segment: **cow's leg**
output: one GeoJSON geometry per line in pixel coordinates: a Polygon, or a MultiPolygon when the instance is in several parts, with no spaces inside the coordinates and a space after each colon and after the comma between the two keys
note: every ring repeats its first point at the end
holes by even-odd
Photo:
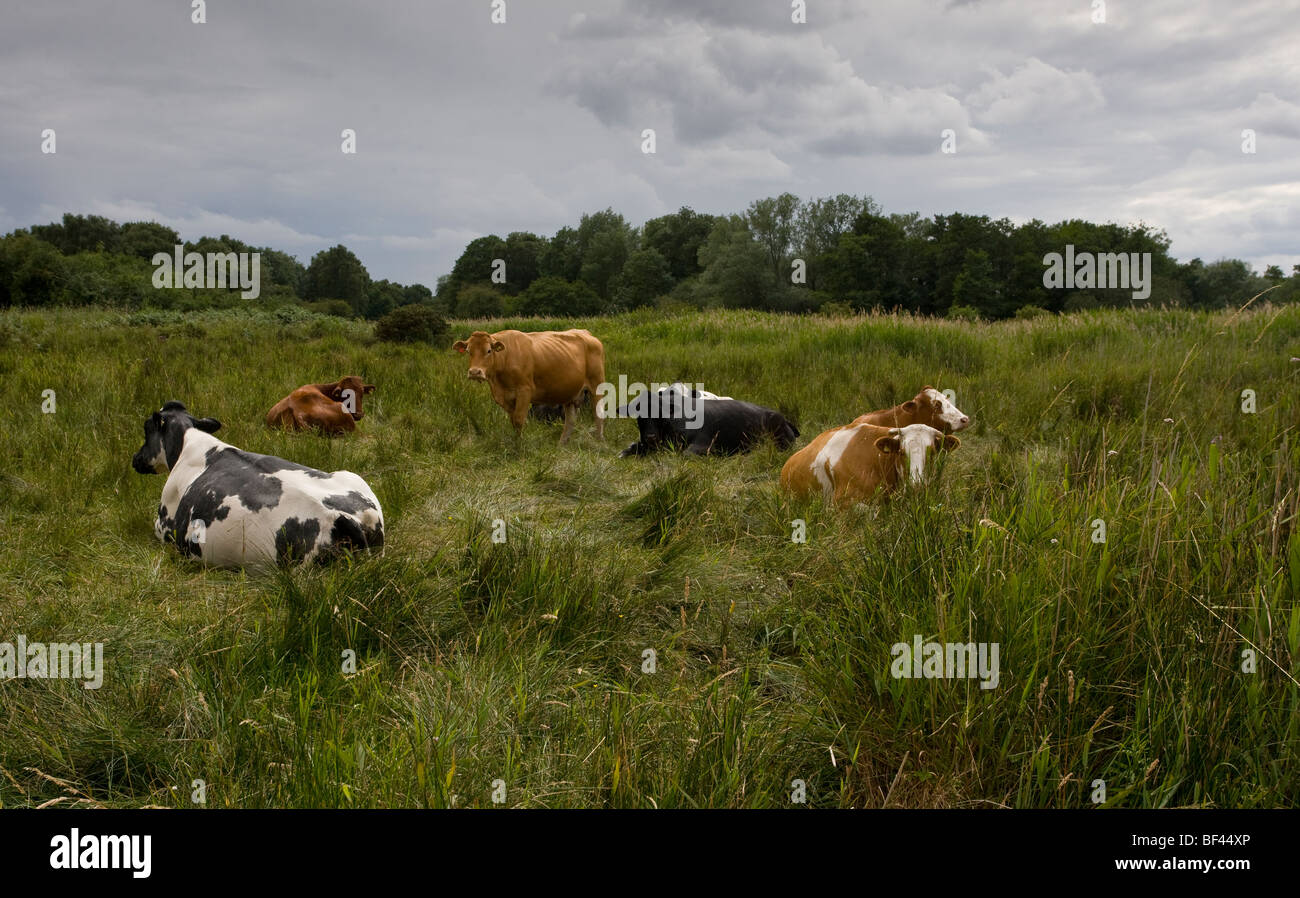
{"type": "Polygon", "coordinates": [[[517,438],[521,438],[531,404],[530,395],[524,392],[515,393],[513,401],[513,408],[507,408],[517,438]]]}
{"type": "Polygon", "coordinates": [[[592,400],[595,419],[595,432],[597,440],[603,440],[604,434],[604,427],[605,421],[602,409],[602,405],[595,386],[589,386],[590,394],[592,400]]]}
{"type": "Polygon", "coordinates": [[[562,446],[567,441],[572,431],[576,421],[577,413],[577,403],[567,403],[563,406],[564,416],[564,427],[559,442],[562,446]]]}

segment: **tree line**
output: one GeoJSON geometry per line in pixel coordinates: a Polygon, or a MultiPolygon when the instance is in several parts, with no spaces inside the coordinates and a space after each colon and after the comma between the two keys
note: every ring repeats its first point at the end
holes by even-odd
{"type": "Polygon", "coordinates": [[[988,319],[1090,308],[1146,304],[1209,308],[1240,304],[1266,289],[1274,301],[1300,300],[1300,264],[1287,276],[1275,265],[1260,274],[1240,259],[1176,261],[1166,234],[1148,226],[1069,220],[1051,224],[960,213],[924,217],[916,213],[886,213],[869,197],[842,195],[806,200],[788,193],[753,201],[742,214],[709,215],[685,207],[636,227],[611,209],[591,213],[549,237],[523,231],[471,240],[435,289],[372,279],[357,256],[341,244],[317,253],[306,266],[285,252],[252,246],[227,235],[183,243],[175,230],[154,222],[117,223],[99,216],[64,215],[61,222],[17,230],[0,238],[0,307],[95,304],[189,308],[237,304],[233,291],[212,289],[154,290],[152,256],[182,243],[186,252],[261,252],[263,302],[298,302],[332,314],[375,319],[406,305],[427,306],[451,317],[583,316],[643,308],[748,308],[790,312],[879,310],[988,319]],[[1077,253],[1150,254],[1149,295],[1136,300],[1128,287],[1082,285],[1069,289],[1044,287],[1045,258],[1069,246],[1077,253]]]}
{"type": "Polygon", "coordinates": [[[226,289],[203,287],[155,290],[153,257],[157,253],[172,254],[176,245],[183,245],[185,253],[260,253],[261,295],[255,302],[273,305],[297,302],[330,314],[377,319],[399,307],[412,304],[433,305],[433,290],[421,284],[402,285],[385,279],[373,280],[357,256],[341,244],[316,253],[307,267],[290,254],[267,247],[257,247],[227,235],[183,242],[175,230],[155,222],[129,222],[121,224],[100,216],[65,214],[60,222],[16,230],[0,238],[0,307],[98,304],[127,308],[139,307],[193,309],[240,305],[237,285],[226,289]]]}

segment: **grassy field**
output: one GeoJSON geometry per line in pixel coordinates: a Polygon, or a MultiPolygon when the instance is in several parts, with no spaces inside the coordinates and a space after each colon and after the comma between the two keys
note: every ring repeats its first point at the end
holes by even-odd
{"type": "Polygon", "coordinates": [[[1157,310],[1097,313],[982,325],[894,317],[794,318],[747,312],[636,314],[571,322],[506,322],[527,330],[583,325],[605,341],[609,379],[699,381],[708,389],[782,409],[799,423],[802,445],[822,430],[912,396],[924,383],[950,389],[974,423],[934,484],[874,509],[839,512],[782,497],[776,479],[785,456],[769,445],[746,457],[617,459],[636,426],[615,420],[597,443],[588,413],[570,445],[557,448],[558,427],[530,423],[521,444],[449,343],[484,324],[459,322],[438,348],[374,344],[368,324],[217,312],[176,317],[78,310],[0,313],[0,641],[104,642],[106,677],[98,691],[67,680],[0,681],[0,803],[5,805],[191,806],[195,779],[206,783],[206,806],[493,806],[587,806],[790,807],[800,779],[808,807],[1091,807],[1098,779],[1111,806],[1297,806],[1300,802],[1300,434],[1300,307],[1263,307],[1236,314],[1157,310]],[[388,541],[384,557],[262,576],[206,570],[156,543],[151,525],[164,480],[130,470],[145,415],[173,397],[225,423],[218,436],[239,447],[365,476],[383,503],[388,541]],[[356,436],[337,439],[267,432],[262,415],[294,386],[355,373],[378,385],[356,436]],[[923,639],[1000,645],[1000,681],[892,678],[891,645],[923,639]],[[807,543],[791,541],[793,520],[807,521],[807,543]],[[55,390],[56,413],[42,413],[43,390],[55,390]],[[342,671],[345,649],[357,652],[357,673],[342,671]],[[506,542],[492,542],[493,520],[506,521],[506,542]],[[656,672],[643,672],[645,650],[655,650],[656,672]],[[1248,388],[1258,410],[1241,411],[1248,388]]]}

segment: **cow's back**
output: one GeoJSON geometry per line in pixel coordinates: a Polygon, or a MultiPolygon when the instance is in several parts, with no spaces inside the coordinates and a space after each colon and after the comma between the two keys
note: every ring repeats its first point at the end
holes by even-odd
{"type": "Polygon", "coordinates": [[[882,483],[888,488],[892,481],[893,462],[876,448],[874,441],[891,433],[891,429],[883,426],[855,422],[823,432],[807,446],[792,455],[781,471],[781,484],[788,490],[799,496],[818,492],[842,506],[867,499],[882,483]]]}
{"type": "Polygon", "coordinates": [[[813,464],[822,449],[830,438],[842,428],[835,428],[820,434],[804,447],[792,454],[783,467],[780,476],[780,482],[785,489],[797,495],[807,495],[822,488],[813,471],[813,464]]]}
{"type": "Polygon", "coordinates": [[[536,404],[565,404],[575,401],[586,387],[593,390],[603,377],[603,345],[586,330],[575,330],[526,333],[518,331],[504,331],[491,335],[506,345],[506,352],[496,358],[494,375],[501,375],[505,386],[531,385],[531,401],[536,404]],[[599,377],[594,383],[590,382],[591,376],[598,369],[599,377]]]}
{"type": "Polygon", "coordinates": [[[325,433],[351,432],[356,429],[353,416],[343,410],[341,403],[328,397],[316,385],[307,385],[296,389],[287,397],[275,405],[267,414],[267,426],[301,430],[318,429],[325,433]]]}
{"type": "Polygon", "coordinates": [[[377,497],[361,477],[349,471],[327,473],[271,456],[250,453],[203,435],[191,447],[191,431],[179,466],[173,470],[165,487],[156,530],[164,542],[174,542],[183,555],[198,555],[207,564],[225,568],[320,560],[343,549],[380,548],[383,544],[383,516],[377,497]]]}

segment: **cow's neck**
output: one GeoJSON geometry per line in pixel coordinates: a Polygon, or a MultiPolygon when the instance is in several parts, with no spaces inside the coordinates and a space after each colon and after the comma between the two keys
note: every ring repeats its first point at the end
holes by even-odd
{"type": "Polygon", "coordinates": [[[181,452],[176,463],[171,470],[163,492],[163,502],[170,507],[179,501],[180,497],[190,485],[203,471],[207,464],[207,454],[214,448],[230,448],[227,444],[212,435],[197,428],[192,427],[187,429],[184,435],[181,452]]]}

